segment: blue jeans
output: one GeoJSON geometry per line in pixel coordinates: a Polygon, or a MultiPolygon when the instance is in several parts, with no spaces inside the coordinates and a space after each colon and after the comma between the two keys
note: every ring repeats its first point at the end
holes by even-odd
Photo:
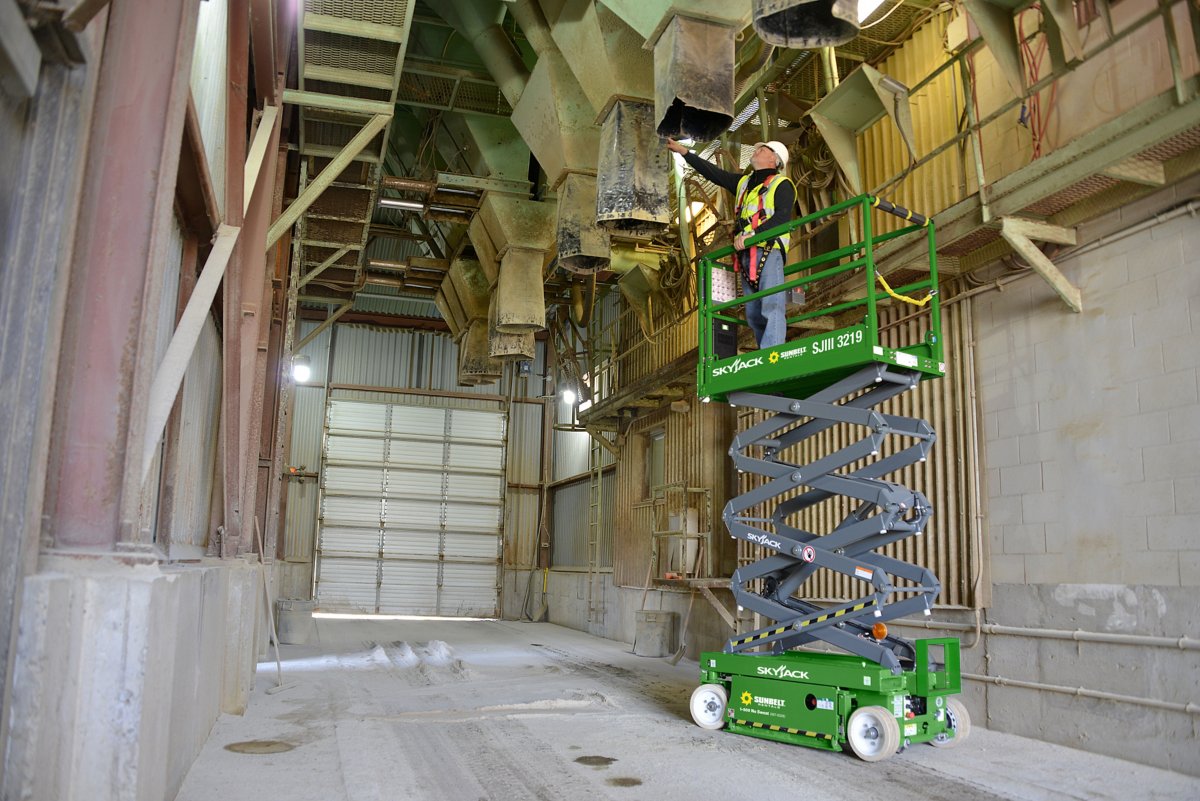
{"type": "MultiPolygon", "coordinates": [[[[786,338],[786,291],[762,298],[749,301],[745,304],[746,319],[750,326],[760,349],[782,344],[786,338]]],[[[759,277],[759,291],[778,286],[784,282],[783,261],[783,252],[778,248],[773,248],[766,260],[759,277]]],[[[751,292],[747,282],[743,281],[743,297],[751,292]]]]}

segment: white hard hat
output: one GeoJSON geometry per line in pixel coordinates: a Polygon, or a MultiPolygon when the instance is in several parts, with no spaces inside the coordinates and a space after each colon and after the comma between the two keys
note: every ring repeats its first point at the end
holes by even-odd
{"type": "Polygon", "coordinates": [[[765,146],[774,152],[781,162],[781,168],[786,168],[789,157],[788,148],[782,143],[774,140],[766,142],[757,142],[754,146],[756,150],[760,146],[765,146]]]}

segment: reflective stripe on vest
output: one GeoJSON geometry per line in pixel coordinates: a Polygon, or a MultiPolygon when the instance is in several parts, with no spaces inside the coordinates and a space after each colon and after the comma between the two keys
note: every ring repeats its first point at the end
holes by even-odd
{"type": "MultiPolygon", "coordinates": [[[[775,214],[775,193],[778,186],[788,179],[777,172],[766,177],[765,181],[751,189],[747,188],[750,178],[749,174],[742,176],[737,187],[737,212],[739,219],[753,227],[761,221],[770,218],[775,214]],[[766,188],[765,196],[762,190],[766,188]]],[[[790,243],[790,234],[784,234],[776,238],[786,253],[790,243]]]]}

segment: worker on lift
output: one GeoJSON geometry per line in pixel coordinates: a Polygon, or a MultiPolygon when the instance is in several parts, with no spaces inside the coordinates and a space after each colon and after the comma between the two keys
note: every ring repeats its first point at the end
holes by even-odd
{"type": "MultiPolygon", "coordinates": [[[[706,179],[734,194],[736,229],[734,244],[742,277],[743,296],[782,284],[790,236],[785,234],[747,248],[744,242],[760,231],[765,231],[791,221],[797,193],[792,181],[783,174],[789,155],[786,147],[779,141],[757,142],[750,159],[751,173],[743,174],[726,171],[693,153],[685,146],[668,137],[666,148],[683,156],[686,162],[706,179]]],[[[782,344],[786,337],[786,293],[781,292],[745,303],[746,317],[760,349],[782,344]]]]}

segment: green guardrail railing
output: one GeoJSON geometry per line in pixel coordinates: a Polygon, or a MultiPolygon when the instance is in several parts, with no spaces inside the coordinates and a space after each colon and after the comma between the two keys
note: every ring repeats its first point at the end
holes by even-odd
{"type": "Polygon", "coordinates": [[[724,401],[729,392],[751,390],[797,398],[806,397],[869,363],[884,363],[938,377],[945,375],[933,221],[925,216],[870,195],[862,195],[761,233],[746,241],[749,246],[858,208],[864,234],[862,240],[786,267],[783,284],[737,297],[732,245],[703,256],[699,261],[698,359],[697,376],[698,394],[702,399],[724,401]],[[864,311],[853,323],[747,353],[737,354],[737,333],[748,323],[737,313],[750,300],[803,287],[809,297],[816,289],[847,276],[861,277],[839,296],[847,299],[787,317],[788,326],[802,327],[805,321],[826,318],[846,320],[847,313],[860,308],[864,311]],[[928,277],[893,289],[877,271],[875,250],[879,244],[924,230],[928,245],[928,277]],[[919,341],[888,348],[880,342],[879,304],[889,298],[918,307],[928,322],[919,341]],[[875,235],[872,216],[882,211],[911,223],[895,231],[875,235]],[[725,287],[730,299],[713,300],[714,277],[725,287]],[[853,286],[862,286],[861,297],[855,297],[853,286]]]}

